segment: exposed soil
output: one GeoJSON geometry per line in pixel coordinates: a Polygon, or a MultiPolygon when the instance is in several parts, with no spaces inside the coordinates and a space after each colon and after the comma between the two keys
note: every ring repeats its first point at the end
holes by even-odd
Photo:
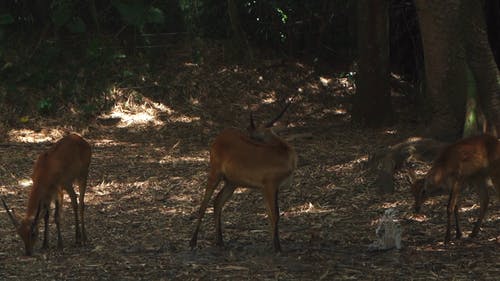
{"type": "MultiPolygon", "coordinates": [[[[0,192],[20,216],[25,208],[29,187],[26,183],[37,155],[70,129],[80,133],[94,146],[86,201],[86,223],[90,243],[82,248],[74,245],[73,215],[66,195],[65,199],[62,228],[65,245],[63,252],[56,250],[55,225],[51,224],[50,250],[42,252],[38,243],[33,257],[23,257],[23,246],[3,208],[0,212],[0,280],[498,280],[500,273],[500,201],[493,197],[487,217],[478,238],[455,240],[449,245],[443,245],[447,197],[436,197],[424,206],[425,217],[414,216],[408,180],[403,172],[396,174],[396,194],[379,196],[369,185],[373,179],[362,167],[371,153],[424,131],[403,97],[394,96],[400,122],[391,128],[365,129],[353,127],[350,122],[349,101],[353,91],[347,78],[337,78],[339,73],[320,73],[294,62],[278,63],[260,62],[253,66],[226,65],[216,56],[201,66],[186,64],[182,56],[166,63],[166,67],[158,73],[157,80],[143,82],[158,86],[117,87],[118,102],[113,111],[90,122],[67,123],[67,118],[52,119],[24,125],[9,132],[11,139],[1,146],[0,172],[1,182],[0,192]],[[225,248],[216,248],[212,210],[208,210],[199,236],[197,249],[191,250],[188,245],[203,192],[208,168],[208,145],[215,135],[224,127],[247,128],[250,109],[256,111],[256,120],[267,120],[277,113],[287,97],[293,97],[293,104],[282,119],[280,132],[296,149],[299,161],[292,186],[280,191],[280,234],[283,253],[277,255],[273,252],[268,222],[261,194],[251,189],[238,189],[223,211],[225,248]],[[401,250],[370,252],[367,246],[374,241],[377,221],[388,207],[397,208],[403,231],[403,246],[401,250]]],[[[461,225],[467,237],[478,212],[477,195],[466,191],[462,196],[461,225]]]]}

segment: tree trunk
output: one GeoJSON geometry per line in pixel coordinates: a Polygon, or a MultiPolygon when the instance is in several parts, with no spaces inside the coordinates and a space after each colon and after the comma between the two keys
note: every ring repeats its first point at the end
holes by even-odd
{"type": "Polygon", "coordinates": [[[428,135],[442,139],[455,139],[460,135],[465,113],[465,85],[466,69],[463,60],[463,50],[459,43],[459,16],[460,0],[443,1],[439,0],[415,0],[423,45],[427,92],[430,102],[432,122],[430,123],[428,135]],[[460,62],[459,57],[462,57],[462,62],[460,62]]]}
{"type": "Polygon", "coordinates": [[[389,82],[389,31],[388,0],[358,0],[358,44],[359,68],[357,82],[357,90],[353,105],[353,120],[367,126],[374,127],[386,125],[393,121],[393,111],[391,102],[389,82]]]}
{"type": "Polygon", "coordinates": [[[465,120],[466,94],[467,89],[476,93],[478,108],[483,113],[486,120],[488,132],[496,135],[500,128],[500,76],[488,40],[484,16],[480,0],[451,0],[447,1],[431,0],[415,0],[418,14],[423,43],[426,78],[432,111],[432,121],[429,132],[431,136],[448,139],[457,138],[465,120]],[[468,74],[469,69],[472,74],[472,80],[468,74]]]}
{"type": "Polygon", "coordinates": [[[253,57],[250,46],[246,37],[246,35],[241,24],[237,6],[234,0],[227,0],[228,9],[228,13],[230,20],[233,34],[232,38],[233,44],[233,53],[235,57],[242,57],[252,59],[253,57]]]}
{"type": "Polygon", "coordinates": [[[462,0],[462,6],[461,8],[463,15],[460,17],[464,19],[464,39],[466,54],[466,58],[472,72],[477,88],[478,98],[478,102],[485,116],[487,123],[486,131],[496,136],[500,131],[500,76],[488,39],[484,14],[480,1],[462,0]]]}
{"type": "Polygon", "coordinates": [[[497,64],[498,68],[500,68],[500,0],[489,0],[485,2],[484,10],[487,24],[488,34],[488,38],[491,45],[491,48],[497,64]]]}
{"type": "Polygon", "coordinates": [[[88,2],[89,8],[88,6],[91,19],[95,28],[95,31],[98,35],[100,32],[100,25],[98,20],[98,16],[95,0],[89,0],[88,2]]]}

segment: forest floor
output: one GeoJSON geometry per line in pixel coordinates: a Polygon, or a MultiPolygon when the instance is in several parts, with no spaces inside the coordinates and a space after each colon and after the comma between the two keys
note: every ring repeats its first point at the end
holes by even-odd
{"type": "MultiPolygon", "coordinates": [[[[381,129],[365,129],[352,126],[349,113],[353,88],[349,79],[334,71],[312,71],[312,67],[296,62],[261,61],[252,65],[223,64],[221,57],[213,56],[201,66],[189,62],[189,56],[181,55],[169,61],[157,77],[144,82],[150,86],[121,87],[118,81],[113,93],[119,102],[107,113],[88,121],[60,116],[30,121],[8,131],[7,138],[0,146],[0,193],[19,215],[25,209],[32,167],[37,155],[68,131],[80,133],[92,144],[93,152],[86,199],[86,226],[90,242],[84,247],[75,246],[73,219],[69,198],[65,196],[62,230],[65,246],[63,252],[56,249],[55,225],[51,223],[50,250],[41,251],[39,241],[31,258],[23,256],[23,246],[3,208],[0,212],[0,280],[498,280],[500,273],[500,201],[492,196],[490,208],[477,239],[462,238],[444,246],[447,196],[436,197],[423,206],[424,216],[414,216],[408,179],[404,170],[395,174],[396,192],[390,195],[379,195],[371,185],[373,179],[364,167],[370,155],[380,149],[421,134],[425,129],[405,96],[393,95],[398,121],[396,125],[381,129]],[[279,123],[281,133],[296,150],[299,159],[292,186],[280,190],[280,234],[283,253],[273,253],[268,221],[261,194],[251,189],[239,188],[223,210],[225,248],[216,248],[212,207],[206,213],[198,239],[198,247],[191,251],[189,243],[207,177],[209,142],[225,127],[247,128],[250,109],[254,111],[257,121],[267,120],[280,111],[284,99],[293,97],[293,104],[279,123]],[[370,251],[368,246],[376,239],[375,231],[379,219],[387,208],[396,208],[402,229],[402,250],[370,251]]],[[[479,210],[476,193],[466,192],[462,195],[461,224],[467,238],[479,210]]]]}

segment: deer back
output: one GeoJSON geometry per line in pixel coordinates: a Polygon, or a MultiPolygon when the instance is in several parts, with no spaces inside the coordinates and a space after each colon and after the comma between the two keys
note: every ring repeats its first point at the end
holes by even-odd
{"type": "Polygon", "coordinates": [[[253,139],[239,130],[233,129],[227,129],[218,135],[212,144],[210,152],[210,165],[219,168],[221,173],[229,180],[246,184],[251,186],[260,185],[266,180],[274,180],[279,181],[289,176],[296,167],[297,163],[297,157],[293,148],[280,138],[273,133],[268,129],[268,137],[273,140],[269,142],[260,142],[253,139]]]}

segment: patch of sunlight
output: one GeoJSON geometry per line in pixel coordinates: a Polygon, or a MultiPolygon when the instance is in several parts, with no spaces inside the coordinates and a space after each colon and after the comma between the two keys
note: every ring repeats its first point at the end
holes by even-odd
{"type": "Polygon", "coordinates": [[[340,86],[346,89],[350,89],[349,90],[354,88],[354,84],[352,83],[352,79],[346,78],[338,78],[337,81],[340,86]]]}
{"type": "Polygon", "coordinates": [[[493,213],[492,212],[490,216],[489,214],[489,218],[488,221],[495,221],[500,220],[500,213],[496,215],[493,213]]]}
{"type": "Polygon", "coordinates": [[[243,194],[248,192],[249,190],[249,188],[244,187],[241,187],[237,188],[234,192],[234,194],[243,194]]]}
{"type": "Polygon", "coordinates": [[[189,100],[192,105],[200,105],[200,102],[198,98],[196,98],[190,97],[189,100]]]}
{"type": "Polygon", "coordinates": [[[22,186],[23,187],[27,187],[31,186],[33,182],[32,183],[32,179],[28,178],[24,178],[26,179],[22,179],[18,181],[18,185],[22,186]]]}
{"type": "Polygon", "coordinates": [[[418,222],[423,222],[428,220],[427,216],[424,214],[411,214],[409,218],[411,220],[418,222]]]}
{"type": "Polygon", "coordinates": [[[475,210],[479,208],[479,205],[477,204],[473,204],[472,206],[468,207],[461,207],[460,210],[462,212],[467,212],[475,210]]]}
{"type": "Polygon", "coordinates": [[[392,208],[397,208],[397,207],[402,205],[406,205],[406,203],[400,201],[397,201],[393,202],[386,202],[381,204],[381,207],[385,209],[392,208]]]}
{"type": "Polygon", "coordinates": [[[184,123],[190,123],[201,120],[200,119],[200,117],[195,117],[183,115],[179,115],[181,116],[173,116],[169,117],[169,120],[173,122],[184,123]]]}
{"type": "MultiPolygon", "coordinates": [[[[200,117],[194,116],[189,116],[182,114],[178,114],[172,109],[166,105],[161,103],[155,102],[139,93],[134,91],[125,92],[124,90],[117,88],[112,88],[110,95],[115,96],[115,99],[119,101],[115,104],[110,113],[101,115],[100,118],[112,118],[120,120],[116,127],[147,126],[151,125],[156,126],[160,126],[164,125],[164,121],[161,120],[161,115],[166,115],[170,121],[174,122],[189,123],[200,120],[200,117]]],[[[194,105],[199,105],[199,100],[195,99],[190,99],[191,103],[194,105]]]]}
{"type": "Polygon", "coordinates": [[[164,123],[161,121],[157,120],[155,116],[152,114],[148,112],[131,113],[122,111],[114,111],[111,115],[111,117],[116,118],[120,118],[121,120],[121,125],[120,123],[118,127],[128,127],[132,125],[144,125],[149,123],[153,123],[155,125],[161,125],[164,123]]]}
{"type": "MultiPolygon", "coordinates": [[[[185,215],[189,215],[191,214],[191,210],[187,211],[176,207],[163,207],[165,208],[161,208],[158,210],[161,214],[166,215],[171,215],[178,214],[185,215]]],[[[189,200],[189,202],[192,202],[192,200],[189,200]]]]}
{"type": "Polygon", "coordinates": [[[185,62],[184,65],[184,66],[191,67],[197,67],[198,65],[199,64],[189,62],[185,62]]]}
{"type": "Polygon", "coordinates": [[[168,199],[180,202],[193,202],[193,200],[191,196],[187,195],[179,194],[175,194],[177,195],[170,195],[168,199]]]}
{"type": "Polygon", "coordinates": [[[334,165],[327,167],[327,171],[331,172],[335,171],[344,170],[354,170],[359,164],[368,160],[368,156],[367,155],[363,155],[359,157],[348,162],[346,162],[334,165]]]}
{"type": "Polygon", "coordinates": [[[421,137],[409,137],[411,138],[407,138],[406,141],[407,142],[417,142],[423,140],[423,138],[421,137]]]}
{"type": "Polygon", "coordinates": [[[333,113],[335,115],[342,115],[347,114],[347,110],[343,108],[334,108],[332,109],[323,109],[322,112],[323,114],[321,115],[325,116],[327,114],[333,113]]]}
{"type": "Polygon", "coordinates": [[[0,189],[1,194],[12,194],[16,193],[14,191],[11,187],[2,185],[1,184],[0,189]]]}
{"type": "Polygon", "coordinates": [[[30,143],[35,143],[48,142],[61,138],[64,134],[64,132],[58,129],[45,129],[38,132],[33,131],[35,130],[25,129],[13,129],[8,132],[8,137],[9,141],[17,142],[30,143]]]}
{"type": "Polygon", "coordinates": [[[347,114],[347,110],[342,108],[337,108],[339,109],[334,109],[334,113],[338,115],[342,115],[347,114]]]}
{"type": "Polygon", "coordinates": [[[303,204],[293,208],[289,211],[286,213],[289,215],[311,214],[328,213],[334,212],[333,211],[333,209],[330,209],[324,208],[318,205],[315,206],[312,202],[307,202],[303,204]]]}
{"type": "MultiPolygon", "coordinates": [[[[120,121],[117,126],[120,127],[126,127],[140,125],[154,125],[156,126],[163,125],[163,121],[158,118],[161,113],[172,114],[174,111],[164,104],[155,102],[143,96],[139,92],[132,91],[125,93],[123,89],[115,88],[110,90],[110,95],[117,97],[127,97],[123,100],[116,103],[109,114],[103,114],[101,118],[118,118],[120,121]]],[[[115,98],[119,100],[121,99],[115,98]]]]}
{"type": "Polygon", "coordinates": [[[117,141],[110,139],[96,139],[94,140],[93,141],[93,145],[98,146],[114,146],[118,145],[117,142],[117,141]]]}
{"type": "Polygon", "coordinates": [[[151,188],[158,187],[158,178],[156,177],[151,177],[143,181],[136,181],[131,185],[137,188],[143,189],[147,189],[151,188]]]}
{"type": "Polygon", "coordinates": [[[205,156],[202,157],[198,156],[186,156],[174,157],[170,155],[168,155],[159,161],[160,164],[172,163],[176,163],[197,162],[205,162],[209,159],[205,156]]]}
{"type": "Polygon", "coordinates": [[[493,242],[498,241],[500,240],[500,236],[496,236],[498,237],[494,237],[487,239],[489,242],[493,242]]]}
{"type": "Polygon", "coordinates": [[[105,195],[111,194],[120,188],[120,184],[114,181],[108,182],[102,181],[102,182],[92,188],[92,190],[95,194],[100,196],[105,195]]]}
{"type": "Polygon", "coordinates": [[[265,104],[270,104],[275,103],[277,99],[276,98],[276,93],[275,91],[271,91],[271,92],[267,94],[265,98],[262,99],[262,103],[265,104]]]}
{"type": "Polygon", "coordinates": [[[398,131],[396,130],[398,129],[395,129],[391,130],[387,130],[383,133],[390,135],[396,135],[398,131]]]}
{"type": "Polygon", "coordinates": [[[328,78],[320,76],[319,78],[322,85],[326,87],[331,83],[332,79],[330,78],[328,78]]]}
{"type": "Polygon", "coordinates": [[[308,87],[311,91],[311,92],[315,94],[320,93],[321,93],[319,85],[316,83],[308,83],[308,87]]]}

